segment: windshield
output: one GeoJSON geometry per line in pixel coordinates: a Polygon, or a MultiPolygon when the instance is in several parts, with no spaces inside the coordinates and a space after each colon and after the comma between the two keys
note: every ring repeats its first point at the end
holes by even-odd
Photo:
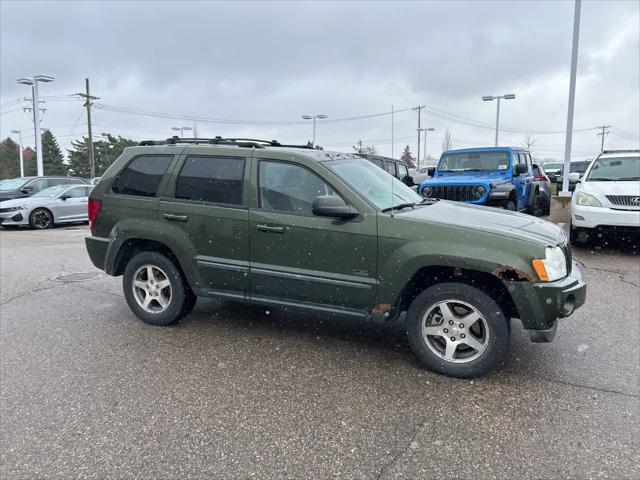
{"type": "Polygon", "coordinates": [[[24,178],[15,178],[11,179],[7,179],[0,181],[0,190],[4,191],[11,190],[16,190],[23,186],[28,180],[24,178]]]}
{"type": "Polygon", "coordinates": [[[509,168],[509,156],[508,152],[466,152],[464,153],[452,153],[443,155],[438,168],[438,172],[453,172],[476,171],[494,171],[498,170],[505,171],[509,168]]]}
{"type": "Polygon", "coordinates": [[[555,170],[561,170],[563,166],[563,164],[561,163],[547,163],[543,165],[543,168],[546,170],[544,171],[555,170]]]}
{"type": "Polygon", "coordinates": [[[375,205],[378,209],[382,210],[402,204],[421,202],[422,198],[414,191],[399,180],[380,168],[372,168],[372,164],[366,160],[350,159],[346,160],[324,162],[326,166],[358,192],[362,196],[375,205]]]}
{"type": "Polygon", "coordinates": [[[619,157],[601,158],[595,161],[586,181],[631,181],[640,180],[640,156],[638,157],[619,157]]]}
{"type": "Polygon", "coordinates": [[[576,162],[570,164],[570,173],[577,173],[584,174],[589,166],[590,162],[576,162]]]}
{"type": "Polygon", "coordinates": [[[70,186],[66,185],[59,185],[44,189],[37,193],[31,196],[31,198],[38,197],[42,197],[51,198],[55,197],[70,186]]]}

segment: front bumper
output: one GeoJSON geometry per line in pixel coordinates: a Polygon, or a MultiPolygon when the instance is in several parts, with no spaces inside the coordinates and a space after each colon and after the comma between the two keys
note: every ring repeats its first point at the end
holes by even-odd
{"type": "Polygon", "coordinates": [[[17,210],[19,211],[4,212],[0,213],[0,225],[7,226],[24,225],[28,224],[28,220],[25,210],[17,210]]]}
{"type": "Polygon", "coordinates": [[[574,261],[570,274],[563,279],[553,282],[542,283],[520,282],[506,282],[507,286],[518,309],[520,318],[525,329],[529,330],[532,342],[548,342],[553,340],[557,326],[557,319],[567,317],[586,302],[586,285],[583,281],[581,271],[574,261]]]}
{"type": "Polygon", "coordinates": [[[593,207],[583,206],[572,203],[571,221],[574,227],[585,228],[596,228],[600,226],[635,227],[640,229],[640,210],[621,210],[604,207],[593,207]]]}

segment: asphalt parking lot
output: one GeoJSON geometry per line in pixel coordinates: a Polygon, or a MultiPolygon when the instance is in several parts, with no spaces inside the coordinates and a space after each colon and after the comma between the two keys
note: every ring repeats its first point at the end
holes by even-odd
{"type": "Polygon", "coordinates": [[[516,322],[513,327],[512,348],[505,365],[487,377],[471,381],[445,378],[420,367],[400,329],[367,326],[338,318],[300,317],[280,310],[244,309],[231,304],[201,299],[192,314],[174,327],[149,327],[135,318],[124,301],[119,278],[105,277],[92,267],[84,249],[85,225],[44,231],[0,230],[0,477],[4,479],[60,478],[361,478],[365,479],[466,478],[638,478],[640,474],[640,264],[636,249],[624,246],[573,250],[589,286],[587,304],[560,324],[556,340],[552,344],[532,345],[516,322]]]}

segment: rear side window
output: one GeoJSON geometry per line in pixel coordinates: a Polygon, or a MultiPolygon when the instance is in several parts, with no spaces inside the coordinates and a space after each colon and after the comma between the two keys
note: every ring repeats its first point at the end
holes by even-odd
{"type": "Polygon", "coordinates": [[[160,183],[173,157],[172,155],[143,155],[137,157],[122,170],[112,185],[112,192],[117,194],[152,197],[156,195],[160,183]]]}
{"type": "Polygon", "coordinates": [[[190,156],[187,157],[177,180],[175,197],[181,199],[236,205],[242,205],[243,180],[245,164],[244,158],[211,156],[190,156]]]}
{"type": "Polygon", "coordinates": [[[387,162],[387,170],[391,175],[395,176],[397,175],[396,164],[392,162],[387,162]]]}
{"type": "Polygon", "coordinates": [[[533,165],[533,174],[536,176],[541,176],[541,173],[539,168],[538,165],[533,165]]]}

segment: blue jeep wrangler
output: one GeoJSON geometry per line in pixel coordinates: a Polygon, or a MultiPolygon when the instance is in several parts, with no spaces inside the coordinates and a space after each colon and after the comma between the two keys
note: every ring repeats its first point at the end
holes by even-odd
{"type": "Polygon", "coordinates": [[[531,156],[524,148],[497,147],[493,148],[479,148],[444,151],[436,168],[431,168],[429,174],[432,178],[424,181],[418,186],[418,191],[422,196],[499,207],[509,210],[525,211],[534,215],[538,214],[538,187],[534,179],[531,156]]]}

